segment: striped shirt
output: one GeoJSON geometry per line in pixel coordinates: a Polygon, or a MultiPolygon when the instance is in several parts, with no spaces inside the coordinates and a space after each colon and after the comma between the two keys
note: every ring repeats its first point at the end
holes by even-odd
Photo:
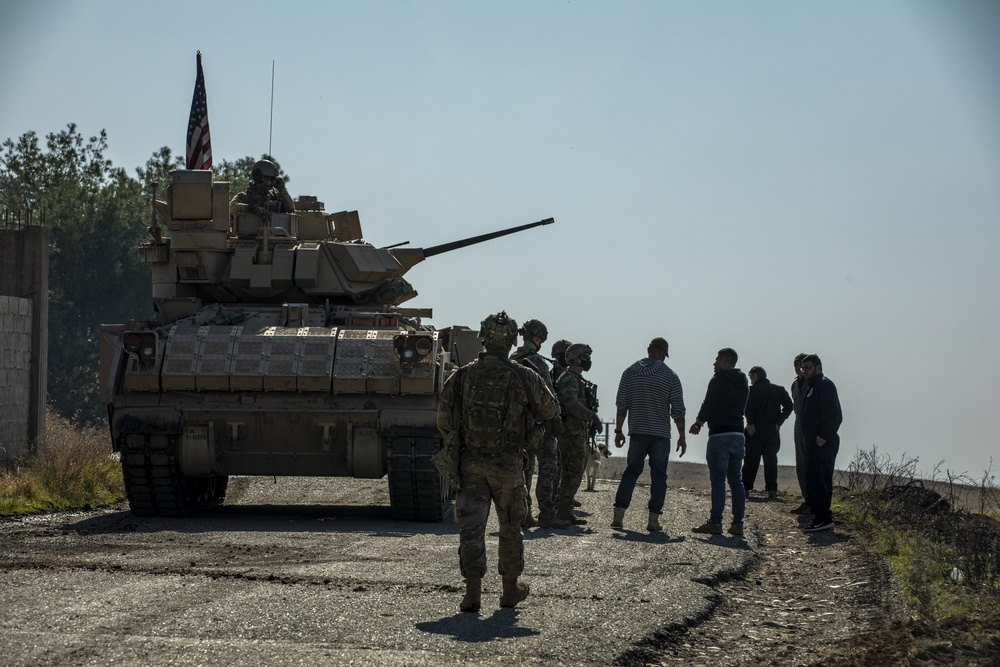
{"type": "Polygon", "coordinates": [[[616,399],[616,406],[619,414],[627,413],[629,435],[647,435],[670,438],[671,432],[671,420],[683,419],[685,415],[682,387],[678,376],[662,361],[650,358],[643,358],[623,371],[616,399]]]}

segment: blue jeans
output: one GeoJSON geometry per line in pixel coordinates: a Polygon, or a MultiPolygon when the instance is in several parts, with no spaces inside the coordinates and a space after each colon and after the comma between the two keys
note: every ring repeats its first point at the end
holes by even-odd
{"type": "Polygon", "coordinates": [[[645,458],[649,458],[651,475],[650,496],[648,507],[649,511],[658,514],[662,513],[667,485],[667,469],[670,451],[670,438],[639,434],[631,434],[627,456],[627,466],[622,475],[613,506],[621,508],[629,507],[638,477],[643,473],[645,458]]]}
{"type": "Polygon", "coordinates": [[[726,484],[727,480],[731,491],[733,523],[742,523],[745,515],[745,492],[742,479],[742,466],[746,451],[744,434],[722,434],[708,437],[706,456],[710,475],[712,505],[710,519],[713,523],[721,523],[726,499],[726,484]]]}

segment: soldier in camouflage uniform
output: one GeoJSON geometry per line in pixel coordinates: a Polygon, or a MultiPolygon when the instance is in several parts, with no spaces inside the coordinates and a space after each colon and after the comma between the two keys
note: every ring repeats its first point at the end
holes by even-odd
{"type": "Polygon", "coordinates": [[[498,569],[503,583],[501,607],[512,607],[528,596],[529,587],[517,580],[524,568],[522,524],[527,510],[522,454],[528,431],[536,422],[551,419],[557,414],[555,397],[538,374],[506,358],[517,336],[517,324],[504,312],[488,316],[482,323],[479,335],[485,349],[478,359],[460,369],[444,384],[437,416],[439,429],[446,440],[453,431],[458,430],[462,446],[459,463],[460,487],[456,497],[455,520],[460,527],[460,568],[466,582],[466,592],[459,608],[465,612],[479,612],[481,596],[481,581],[487,570],[485,535],[491,500],[495,506],[499,523],[498,569]]]}
{"type": "Polygon", "coordinates": [[[554,384],[557,383],[562,374],[567,368],[565,355],[567,350],[572,343],[564,338],[554,343],[551,349],[551,354],[553,361],[551,376],[554,384]]]}
{"type": "Polygon", "coordinates": [[[557,517],[579,525],[587,521],[572,515],[575,497],[583,476],[588,450],[588,441],[591,428],[600,429],[601,423],[597,413],[587,407],[585,388],[582,373],[590,369],[592,350],[588,344],[576,343],[567,348],[566,357],[568,368],[558,380],[557,392],[565,427],[559,438],[559,445],[561,473],[557,499],[557,517]]]}
{"type": "Polygon", "coordinates": [[[230,202],[230,212],[234,213],[243,210],[253,213],[265,221],[270,221],[271,213],[294,213],[294,202],[285,187],[284,181],[278,174],[277,166],[269,160],[260,160],[254,164],[251,173],[252,180],[248,184],[246,189],[236,194],[230,202]]]}
{"type": "MultiPolygon", "coordinates": [[[[527,451],[525,467],[525,483],[528,494],[528,513],[522,525],[526,527],[537,526],[544,528],[567,528],[571,522],[557,518],[553,490],[559,472],[557,432],[559,422],[553,419],[546,427],[544,436],[536,451],[527,451]],[[536,496],[539,512],[538,521],[534,520],[531,511],[531,482],[536,460],[538,465],[538,475],[536,483],[536,496]]],[[[538,353],[547,336],[547,328],[542,322],[533,319],[525,322],[519,331],[524,344],[517,349],[511,359],[536,371],[554,393],[554,384],[549,372],[548,361],[538,353]]]]}

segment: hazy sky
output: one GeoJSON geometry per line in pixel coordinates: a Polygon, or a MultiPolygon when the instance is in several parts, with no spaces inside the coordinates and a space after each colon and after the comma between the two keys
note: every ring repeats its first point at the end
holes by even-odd
{"type": "MultiPolygon", "coordinates": [[[[671,342],[668,363],[683,380],[690,423],[701,402],[718,348],[734,347],[744,371],[757,364],[787,387],[796,352],[816,352],[839,389],[845,416],[838,467],[846,467],[859,447],[918,458],[925,474],[936,464],[978,477],[998,457],[998,427],[985,417],[1000,409],[998,338],[1000,203],[1000,5],[990,0],[787,2],[186,2],[5,2],[0,11],[0,139],[55,132],[74,122],[86,137],[107,129],[110,160],[132,172],[163,145],[183,155],[198,49],[203,53],[213,151],[217,161],[272,151],[290,177],[291,193],[318,195],[329,211],[359,209],[368,242],[431,245],[552,216],[556,224],[428,260],[407,274],[420,295],[406,305],[434,308],[433,325],[477,325],[486,314],[504,308],[519,321],[537,317],[548,324],[551,338],[591,344],[604,419],[612,419],[618,377],[656,335],[671,342]],[[272,134],[269,139],[272,61],[275,73],[272,134]]],[[[707,435],[690,436],[686,460],[703,461],[707,435]]],[[[781,463],[793,462],[790,428],[785,429],[781,463]]]]}

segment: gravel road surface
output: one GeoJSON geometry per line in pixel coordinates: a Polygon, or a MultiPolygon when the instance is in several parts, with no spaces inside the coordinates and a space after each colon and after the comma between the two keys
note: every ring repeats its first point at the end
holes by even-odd
{"type": "Polygon", "coordinates": [[[609,528],[615,481],[599,480],[597,491],[579,493],[588,525],[560,531],[533,528],[526,532],[526,580],[532,595],[515,609],[499,609],[500,579],[496,572],[497,525],[492,517],[487,540],[491,572],[484,580],[483,611],[477,615],[457,611],[464,587],[457,564],[458,529],[450,520],[436,525],[391,521],[385,480],[294,478],[233,478],[225,506],[184,519],[138,519],[124,505],[107,510],[0,520],[0,641],[4,665],[215,665],[219,664],[496,665],[524,664],[565,665],[642,664],[648,642],[708,617],[720,598],[712,584],[747,572],[756,556],[753,533],[744,538],[696,536],[688,530],[706,518],[708,497],[688,489],[673,487],[668,491],[664,534],[644,531],[648,487],[639,486],[623,532],[609,528]]]}

